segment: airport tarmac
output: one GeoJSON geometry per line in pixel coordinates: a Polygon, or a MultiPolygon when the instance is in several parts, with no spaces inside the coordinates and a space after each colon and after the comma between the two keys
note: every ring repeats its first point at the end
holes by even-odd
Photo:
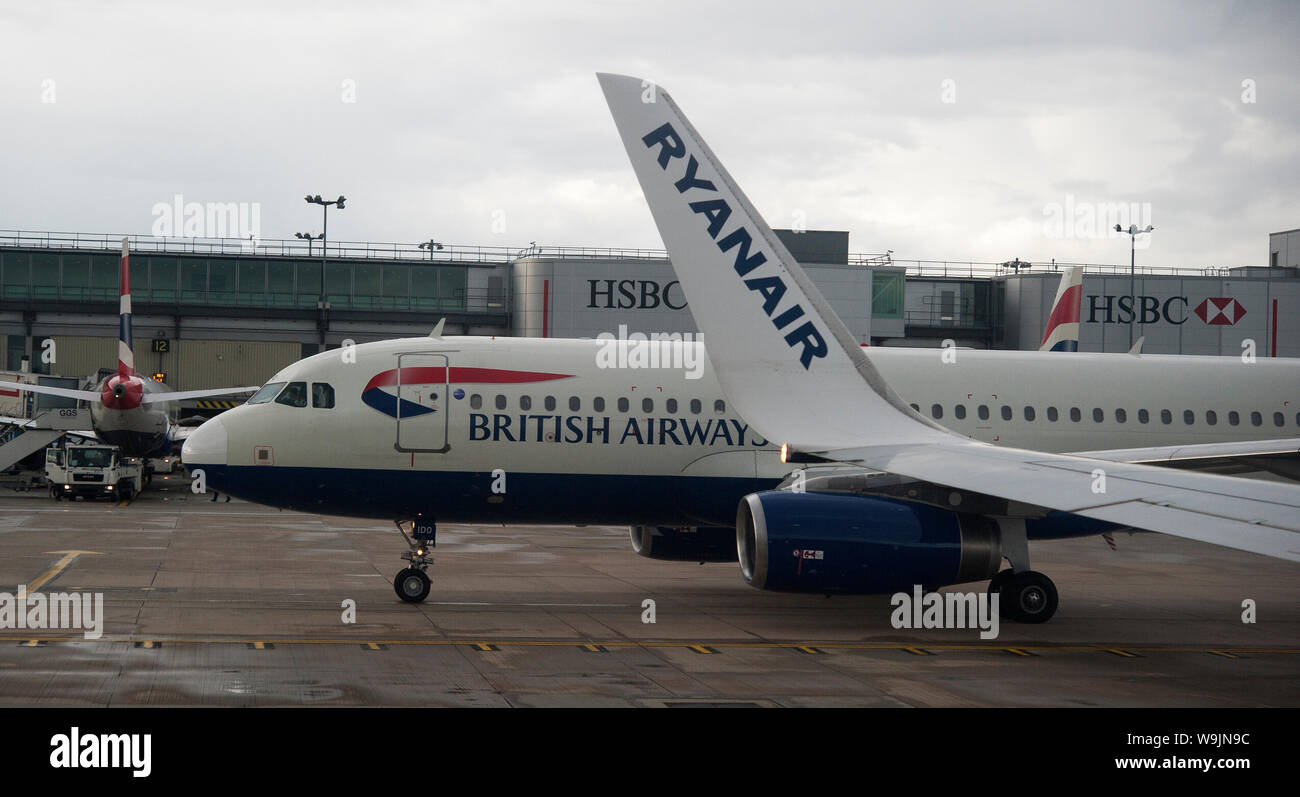
{"type": "Polygon", "coordinates": [[[103,637],[88,641],[79,632],[0,629],[0,704],[54,706],[700,706],[1297,706],[1300,698],[1300,567],[1287,562],[1155,534],[1118,535],[1114,551],[1100,538],[1036,543],[1033,566],[1054,578],[1062,599],[1054,620],[1038,627],[1003,622],[998,639],[983,641],[976,630],[895,630],[888,596],[833,597],[763,593],[743,584],[737,565],[658,562],[633,554],[624,528],[441,526],[430,600],[417,606],[399,602],[391,586],[405,545],[390,523],[280,511],[238,501],[212,503],[177,474],[128,504],[53,501],[42,493],[0,492],[0,592],[16,593],[20,583],[42,593],[95,591],[104,595],[103,637]],[[1243,600],[1256,601],[1257,623],[1242,623],[1243,600]],[[654,600],[655,623],[643,623],[645,600],[654,600]],[[355,601],[355,623],[344,623],[346,600],[355,601]]]}

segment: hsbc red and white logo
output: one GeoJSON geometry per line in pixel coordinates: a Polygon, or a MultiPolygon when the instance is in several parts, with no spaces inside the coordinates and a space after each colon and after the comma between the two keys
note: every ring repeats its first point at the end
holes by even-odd
{"type": "Polygon", "coordinates": [[[1194,310],[1195,314],[1208,325],[1235,325],[1246,313],[1246,309],[1233,297],[1213,297],[1204,299],[1194,310]]]}

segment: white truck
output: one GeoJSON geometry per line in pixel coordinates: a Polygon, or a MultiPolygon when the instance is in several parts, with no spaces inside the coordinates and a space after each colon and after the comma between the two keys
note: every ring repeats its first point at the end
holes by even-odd
{"type": "Polygon", "coordinates": [[[71,445],[64,447],[51,447],[46,450],[45,476],[50,486],[51,495],[55,500],[70,499],[80,496],[87,498],[104,497],[130,499],[138,495],[144,484],[144,469],[142,461],[138,458],[123,456],[117,447],[104,445],[71,445]]]}

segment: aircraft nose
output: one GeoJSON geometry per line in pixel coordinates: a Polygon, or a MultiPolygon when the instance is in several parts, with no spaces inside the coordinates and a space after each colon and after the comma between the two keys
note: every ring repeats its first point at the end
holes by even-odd
{"type": "Polygon", "coordinates": [[[187,437],[182,448],[182,463],[188,467],[199,466],[227,465],[227,431],[219,416],[206,421],[187,437]]]}

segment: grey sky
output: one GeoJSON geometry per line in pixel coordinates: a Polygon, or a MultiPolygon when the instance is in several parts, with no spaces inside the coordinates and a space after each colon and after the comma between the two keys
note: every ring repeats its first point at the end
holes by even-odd
{"type": "Polygon", "coordinates": [[[12,3],[0,8],[0,147],[3,157],[0,228],[148,234],[154,205],[181,193],[188,202],[260,202],[263,238],[320,230],[320,209],[304,204],[303,194],[348,195],[348,209],[331,217],[330,239],[414,242],[431,236],[455,245],[662,246],[595,81],[596,70],[641,75],[668,89],[771,224],[849,230],[854,252],[894,251],[898,258],[1127,262],[1127,242],[1072,223],[1056,238],[1044,231],[1051,204],[1148,203],[1156,234],[1138,262],[1199,267],[1265,263],[1268,232],[1300,227],[1300,7],[1293,3],[983,3],[663,2],[648,3],[220,3],[12,3]],[[343,102],[343,81],[354,80],[356,103],[343,102]],[[1243,102],[1244,80],[1254,80],[1255,102],[1243,102]],[[956,102],[944,102],[944,80],[953,80],[956,102]]]}

